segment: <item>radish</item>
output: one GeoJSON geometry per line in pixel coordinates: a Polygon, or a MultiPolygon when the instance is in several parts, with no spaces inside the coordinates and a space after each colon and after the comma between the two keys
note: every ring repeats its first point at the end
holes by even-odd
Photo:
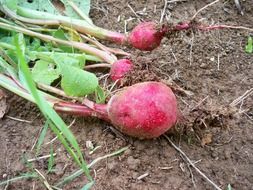
{"type": "Polygon", "coordinates": [[[119,60],[115,62],[111,65],[110,74],[111,79],[114,81],[118,80],[124,77],[128,72],[132,70],[133,66],[133,64],[130,60],[126,59],[122,59],[120,60],[119,60]]]}
{"type": "Polygon", "coordinates": [[[109,100],[108,104],[96,104],[94,103],[90,104],[89,108],[84,106],[84,105],[66,102],[56,102],[53,107],[56,111],[71,114],[82,116],[95,116],[110,122],[118,129],[125,134],[142,139],[149,139],[158,137],[170,129],[177,121],[177,105],[175,96],[170,88],[165,85],[165,84],[157,82],[142,82],[134,85],[130,87],[128,87],[117,93],[109,100]]]}
{"type": "Polygon", "coordinates": [[[165,27],[159,28],[157,24],[153,22],[143,22],[138,25],[133,29],[128,38],[128,43],[129,43],[134,47],[141,50],[150,51],[154,49],[160,45],[162,39],[167,31],[165,27]]]}

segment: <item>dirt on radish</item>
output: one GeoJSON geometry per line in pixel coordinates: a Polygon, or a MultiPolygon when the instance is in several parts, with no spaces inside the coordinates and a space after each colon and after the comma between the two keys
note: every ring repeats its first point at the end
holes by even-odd
{"type": "MultiPolygon", "coordinates": [[[[196,164],[204,173],[223,189],[227,189],[229,183],[233,189],[252,190],[253,178],[253,153],[252,149],[253,141],[253,124],[252,95],[240,103],[235,110],[229,108],[229,104],[253,87],[253,55],[245,53],[247,38],[251,33],[246,31],[226,30],[202,33],[194,31],[186,31],[175,34],[168,39],[163,39],[161,46],[151,53],[125,48],[133,54],[139,68],[145,68],[146,71],[136,70],[128,75],[125,85],[152,80],[161,80],[172,81],[181,87],[192,92],[192,97],[176,91],[179,108],[184,116],[183,123],[179,125],[169,134],[172,139],[196,164]],[[240,105],[243,112],[239,113],[240,105]]],[[[120,157],[111,158],[106,161],[101,161],[93,168],[96,173],[96,184],[93,189],[129,189],[133,190],[144,189],[183,189],[212,189],[212,187],[195,172],[168,143],[163,137],[153,140],[142,141],[125,136],[114,130],[110,124],[93,118],[78,118],[63,116],[69,124],[75,119],[75,123],[71,128],[80,144],[88,162],[98,157],[130,144],[130,149],[120,157]],[[86,141],[92,141],[94,146],[102,146],[92,154],[88,154],[89,150],[86,145],[86,141]],[[147,174],[143,179],[137,180],[142,174],[147,174]]],[[[29,171],[29,167],[23,161],[24,155],[28,158],[33,158],[35,152],[31,150],[40,132],[43,123],[43,119],[34,105],[10,93],[7,93],[10,110],[5,118],[0,121],[0,147],[2,151],[0,158],[0,182],[29,171]],[[7,116],[23,119],[23,121],[16,121],[7,116]]],[[[126,29],[130,31],[137,24],[139,19],[159,21],[165,3],[159,0],[141,1],[125,1],[113,0],[111,1],[94,1],[91,15],[96,25],[119,31],[124,31],[124,21],[131,17],[135,19],[127,21],[126,29]],[[129,8],[128,3],[137,12],[138,18],[129,8]]],[[[201,12],[198,18],[207,23],[217,22],[252,27],[253,19],[253,8],[250,1],[241,1],[244,12],[243,16],[239,14],[233,1],[221,2],[201,12]]],[[[54,184],[64,176],[68,175],[77,168],[59,142],[55,141],[53,147],[57,154],[54,173],[46,174],[48,164],[46,159],[33,162],[34,167],[43,173],[50,184],[54,184]]],[[[168,3],[166,13],[171,16],[170,22],[184,21],[190,18],[196,11],[211,1],[194,0],[186,2],[168,3]]],[[[45,189],[40,180],[18,181],[9,185],[8,189],[39,189],[45,189]]],[[[79,177],[64,187],[64,189],[80,189],[85,181],[85,177],[79,177]]],[[[41,156],[50,154],[50,145],[42,147],[41,156]]],[[[44,142],[48,142],[55,137],[49,131],[44,142]]]]}

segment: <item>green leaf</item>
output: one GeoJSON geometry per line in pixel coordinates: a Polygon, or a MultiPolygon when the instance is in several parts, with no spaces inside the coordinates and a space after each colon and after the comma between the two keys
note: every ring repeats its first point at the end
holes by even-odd
{"type": "MultiPolygon", "coordinates": [[[[68,152],[86,175],[90,181],[93,181],[86,163],[83,157],[82,153],[75,137],[71,131],[68,128],[64,122],[61,118],[49,104],[42,95],[36,88],[35,84],[33,80],[29,69],[26,63],[25,58],[19,43],[20,41],[19,39],[15,39],[15,41],[17,56],[19,60],[20,69],[23,74],[25,82],[26,82],[26,86],[32,97],[41,111],[45,117],[45,118],[49,120],[49,125],[52,130],[56,133],[58,138],[60,141],[64,146],[68,152]]],[[[18,37],[20,36],[16,36],[16,38],[18,37]]],[[[17,89],[14,90],[17,91],[17,89]]]]}
{"type": "Polygon", "coordinates": [[[227,189],[228,190],[232,190],[232,188],[230,184],[228,184],[227,189]]]}
{"type": "Polygon", "coordinates": [[[71,54],[61,53],[53,53],[50,57],[53,59],[56,64],[63,64],[79,68],[81,69],[84,68],[85,62],[85,56],[82,56],[82,54],[79,56],[71,56],[71,54]]]}
{"type": "Polygon", "coordinates": [[[106,97],[107,97],[103,89],[99,86],[98,86],[95,92],[96,99],[96,103],[105,103],[106,97]]]}
{"type": "Polygon", "coordinates": [[[48,163],[48,172],[50,173],[52,171],[54,164],[54,156],[53,147],[51,143],[50,153],[50,157],[48,163]]]}
{"type": "Polygon", "coordinates": [[[47,131],[47,130],[49,126],[48,121],[46,121],[45,126],[44,124],[43,130],[42,130],[37,143],[36,148],[36,154],[38,154],[40,150],[42,144],[45,138],[47,131]]]}
{"type": "Polygon", "coordinates": [[[70,96],[75,96],[80,97],[93,93],[96,89],[98,85],[98,80],[96,76],[92,73],[83,70],[78,68],[61,63],[60,62],[59,66],[62,77],[61,84],[61,86],[65,93],[70,96]]]}
{"type": "Polygon", "coordinates": [[[248,53],[253,53],[253,40],[251,36],[249,38],[248,36],[248,41],[246,47],[245,46],[245,51],[248,53]]]}
{"type": "Polygon", "coordinates": [[[88,16],[90,11],[90,0],[60,0],[65,6],[65,14],[70,17],[73,18],[81,19],[80,18],[80,17],[76,12],[68,3],[70,1],[72,1],[84,14],[88,16]]]}
{"type": "Polygon", "coordinates": [[[0,181],[0,186],[7,185],[13,182],[19,181],[22,180],[34,178],[38,178],[38,175],[34,173],[25,173],[23,174],[22,174],[19,176],[9,179],[5,181],[0,181]]]}
{"type": "Polygon", "coordinates": [[[87,190],[92,189],[90,188],[94,185],[95,181],[92,181],[90,182],[84,186],[81,190],[87,190]]]}
{"type": "MultiPolygon", "coordinates": [[[[53,37],[64,40],[67,40],[68,42],[68,39],[63,30],[61,29],[56,30],[58,31],[53,32],[53,37]]],[[[62,45],[58,44],[58,47],[61,49],[65,52],[73,53],[75,52],[73,47],[70,47],[66,45],[62,45]]]]}
{"type": "Polygon", "coordinates": [[[0,70],[2,70],[2,72],[5,72],[13,78],[17,79],[15,78],[17,78],[17,71],[10,65],[4,60],[3,61],[2,57],[0,57],[0,70]]]}
{"type": "Polygon", "coordinates": [[[51,2],[50,0],[35,0],[31,1],[23,0],[14,0],[17,1],[19,6],[23,7],[28,8],[39,11],[53,13],[51,14],[59,15],[59,13],[52,3],[51,2]]]}
{"type": "Polygon", "coordinates": [[[16,11],[18,2],[18,0],[1,0],[1,3],[6,5],[9,9],[16,11]]]}
{"type": "Polygon", "coordinates": [[[35,82],[39,83],[43,83],[44,84],[49,85],[58,78],[60,74],[57,68],[55,68],[55,64],[42,60],[38,60],[32,70],[32,76],[35,82]]]}

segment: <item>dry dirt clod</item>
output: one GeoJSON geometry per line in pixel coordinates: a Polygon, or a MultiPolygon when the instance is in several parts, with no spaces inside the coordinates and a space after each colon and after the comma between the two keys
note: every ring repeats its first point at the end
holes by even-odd
{"type": "Polygon", "coordinates": [[[134,159],[133,156],[129,156],[127,160],[127,163],[130,169],[134,170],[138,170],[137,169],[141,162],[139,159],[134,159]]]}

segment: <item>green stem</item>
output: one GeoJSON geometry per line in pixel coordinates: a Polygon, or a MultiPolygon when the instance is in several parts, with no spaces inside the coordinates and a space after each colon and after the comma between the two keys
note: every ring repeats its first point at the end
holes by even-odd
{"type": "Polygon", "coordinates": [[[15,50],[16,49],[15,46],[12,45],[4,42],[0,42],[0,47],[4,48],[5,49],[15,50]]]}
{"type": "MultiPolygon", "coordinates": [[[[5,75],[0,73],[0,86],[1,86],[10,91],[27,100],[33,103],[37,103],[36,102],[31,94],[24,89],[23,89],[19,86],[9,77],[5,75]]],[[[57,98],[56,98],[41,91],[39,91],[48,101],[49,105],[53,107],[53,105],[57,102],[61,100],[57,98]]]]}
{"type": "Polygon", "coordinates": [[[100,62],[103,61],[99,58],[95,56],[91,55],[83,54],[73,53],[69,53],[53,52],[41,52],[31,51],[31,53],[35,55],[37,57],[43,59],[47,61],[52,62],[53,60],[50,56],[53,54],[62,55],[66,55],[71,57],[78,58],[80,56],[84,56],[85,60],[90,61],[96,62],[100,62]]]}
{"type": "Polygon", "coordinates": [[[72,41],[68,41],[56,38],[49,35],[47,35],[31,31],[21,27],[15,26],[10,25],[5,23],[0,22],[0,28],[7,30],[13,31],[20,32],[27,35],[31,36],[36,37],[47,42],[53,42],[69,46],[83,51],[96,56],[100,58],[106,62],[111,64],[115,62],[116,61],[115,58],[106,52],[103,51],[95,48],[83,43],[72,41]]]}
{"type": "Polygon", "coordinates": [[[8,77],[2,74],[0,74],[0,86],[1,86],[10,91],[27,100],[31,102],[35,103],[35,101],[33,97],[27,92],[23,89],[22,89],[18,86],[17,85],[15,82],[8,77]]]}
{"type": "MultiPolygon", "coordinates": [[[[51,60],[50,55],[54,54],[65,55],[66,55],[76,58],[80,56],[84,56],[87,61],[99,62],[103,61],[101,59],[96,56],[92,55],[85,54],[71,53],[52,52],[43,52],[31,51],[29,52],[39,58],[43,59],[47,61],[52,61],[52,58],[51,60]]],[[[5,49],[16,50],[15,46],[8,44],[9,43],[0,42],[0,47],[4,48],[5,49]]]]}
{"type": "Polygon", "coordinates": [[[5,13],[11,17],[21,21],[23,22],[41,25],[48,25],[55,26],[64,25],[68,27],[73,28],[78,31],[82,33],[91,35],[96,37],[100,39],[105,39],[121,44],[126,44],[127,42],[127,36],[123,34],[104,29],[94,25],[84,20],[76,19],[64,16],[51,14],[49,13],[34,10],[22,7],[17,7],[17,14],[12,11],[6,6],[3,5],[2,8],[5,13]]]}

